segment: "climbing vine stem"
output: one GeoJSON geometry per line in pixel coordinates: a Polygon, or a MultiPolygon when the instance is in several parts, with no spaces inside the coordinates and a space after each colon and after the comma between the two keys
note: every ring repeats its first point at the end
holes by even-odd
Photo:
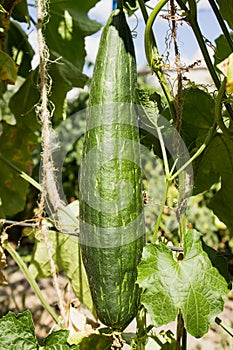
{"type": "Polygon", "coordinates": [[[146,23],[145,33],[144,40],[145,52],[148,63],[152,70],[156,75],[159,81],[161,87],[168,103],[170,112],[173,120],[176,120],[176,109],[174,99],[171,93],[170,88],[167,81],[165,77],[162,69],[163,65],[162,57],[159,55],[155,38],[153,32],[152,28],[155,20],[157,16],[160,11],[169,0],[160,0],[153,10],[148,18],[147,18],[146,14],[146,10],[144,5],[141,0],[139,3],[142,10],[143,16],[146,23]]]}

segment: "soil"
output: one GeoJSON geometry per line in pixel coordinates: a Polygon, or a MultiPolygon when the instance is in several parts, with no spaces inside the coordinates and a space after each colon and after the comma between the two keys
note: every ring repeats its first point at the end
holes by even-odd
{"type": "MultiPolygon", "coordinates": [[[[8,281],[8,284],[4,286],[0,286],[0,316],[5,315],[10,310],[17,314],[27,309],[31,311],[34,320],[36,336],[41,340],[45,338],[54,326],[54,322],[50,315],[44,310],[24,276],[12,259],[8,258],[8,265],[6,269],[4,269],[4,273],[8,281]]],[[[233,338],[224,331],[215,323],[203,338],[199,339],[188,336],[188,350],[233,350],[233,338]]],[[[39,285],[44,296],[54,308],[58,310],[57,303],[57,298],[52,281],[49,277],[48,279],[39,280],[39,285]]],[[[232,326],[233,322],[233,300],[227,299],[224,310],[219,316],[226,325],[232,326]]],[[[170,329],[175,335],[175,324],[173,323],[155,330],[158,332],[161,330],[166,330],[170,329]]],[[[67,283],[67,279],[63,276],[59,274],[59,282],[61,289],[64,289],[67,283]]],[[[126,330],[128,332],[135,332],[135,322],[133,321],[126,330]]],[[[130,346],[124,345],[124,350],[130,349],[130,346]]],[[[80,322],[82,322],[82,318],[80,318],[80,322]]]]}

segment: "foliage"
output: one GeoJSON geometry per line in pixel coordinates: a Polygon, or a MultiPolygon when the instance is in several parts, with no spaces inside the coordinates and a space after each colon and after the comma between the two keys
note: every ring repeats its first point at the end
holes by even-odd
{"type": "MultiPolygon", "coordinates": [[[[62,0],[51,0],[43,32],[48,49],[50,62],[48,67],[51,85],[50,106],[53,126],[59,129],[65,118],[67,128],[60,136],[64,139],[68,129],[70,140],[76,137],[75,145],[67,142],[62,173],[65,196],[71,203],[42,222],[48,229],[52,258],[48,256],[47,246],[41,236],[41,229],[36,221],[32,234],[34,247],[29,267],[24,263],[17,252],[9,245],[5,230],[1,236],[0,259],[1,270],[6,264],[5,249],[13,256],[44,306],[57,323],[57,331],[52,331],[41,344],[36,337],[32,316],[28,310],[16,316],[12,311],[0,319],[0,349],[16,349],[114,349],[126,342],[133,349],[147,350],[172,349],[186,349],[186,331],[196,337],[203,337],[224,307],[224,300],[231,287],[227,261],[222,255],[222,249],[232,254],[233,210],[232,174],[233,170],[233,134],[232,123],[233,117],[232,96],[233,76],[232,3],[226,0],[209,1],[223,34],[216,38],[213,60],[209,53],[199,25],[197,14],[199,3],[194,0],[170,2],[166,18],[170,21],[171,35],[175,49],[175,62],[176,86],[165,70],[165,64],[156,43],[154,22],[168,1],[160,0],[152,11],[148,11],[146,1],[140,0],[118,1],[124,7],[129,16],[139,9],[147,23],[145,27],[145,53],[152,72],[160,84],[160,88],[152,88],[141,84],[137,92],[137,102],[144,112],[140,115],[140,143],[148,149],[148,154],[142,154],[143,183],[147,198],[144,198],[147,231],[147,241],[138,270],[138,283],[142,289],[141,303],[137,318],[137,334],[121,334],[105,328],[94,329],[88,324],[82,333],[75,322],[70,318],[71,328],[61,323],[36,286],[35,279],[51,276],[51,258],[55,265],[55,273],[64,272],[72,286],[74,293],[86,307],[92,310],[93,306],[77,238],[66,232],[78,233],[78,202],[79,192],[77,176],[81,159],[86,120],[84,115],[74,114],[87,107],[89,78],[83,72],[85,61],[85,37],[99,30],[102,25],[88,18],[88,12],[99,0],[82,1],[62,0]],[[184,78],[176,35],[178,23],[172,18],[182,18],[182,23],[187,23],[194,33],[213,82],[212,90],[204,84],[198,85],[184,78]],[[187,147],[190,158],[180,170],[179,160],[173,159],[166,148],[166,141],[171,135],[170,129],[164,131],[163,116],[178,132],[187,147]],[[185,192],[188,198],[182,198],[181,184],[186,191],[185,173],[191,163],[193,171],[193,193],[185,192]],[[157,334],[155,328],[177,319],[177,333],[175,338],[169,331],[157,334]],[[75,100],[69,103],[66,94],[75,87],[84,88],[75,100]],[[146,327],[145,314],[150,314],[151,324],[146,327]],[[75,220],[69,218],[70,209],[75,211],[75,220]],[[79,336],[70,336],[71,331],[79,336]],[[74,127],[72,119],[77,119],[74,127]],[[187,211],[183,210],[187,203],[187,211]]],[[[34,60],[37,50],[33,48],[28,39],[28,32],[37,30],[36,1],[18,0],[11,1],[1,0],[0,5],[0,143],[0,219],[31,219],[37,211],[37,200],[30,188],[28,182],[40,189],[40,185],[30,178],[32,174],[38,177],[40,157],[40,124],[37,118],[36,108],[40,100],[40,71],[34,60]]],[[[232,336],[232,329],[221,325],[218,318],[216,322],[232,336]]],[[[6,283],[6,279],[0,270],[0,284],[6,283]]],[[[173,147],[181,150],[174,142],[173,147]]]]}
{"type": "MultiPolygon", "coordinates": [[[[4,316],[0,319],[0,348],[5,349],[13,350],[17,347],[20,349],[36,350],[39,346],[38,340],[36,339],[33,321],[31,314],[28,310],[17,316],[11,312],[4,316]]],[[[67,341],[68,336],[69,332],[64,330],[60,330],[47,336],[42,346],[40,346],[40,349],[49,350],[58,350],[79,349],[79,345],[69,345],[67,341]]]]}
{"type": "Polygon", "coordinates": [[[185,236],[184,245],[184,257],[181,253],[175,261],[170,250],[165,244],[154,245],[150,245],[144,249],[142,260],[138,267],[138,281],[140,286],[144,291],[141,298],[142,303],[146,308],[150,315],[153,323],[157,327],[171,322],[175,320],[181,310],[186,328],[189,333],[196,337],[201,337],[207,332],[215,317],[222,310],[223,302],[221,296],[227,294],[227,284],[223,277],[212,266],[207,254],[203,251],[199,233],[194,230],[189,230],[185,236]]]}

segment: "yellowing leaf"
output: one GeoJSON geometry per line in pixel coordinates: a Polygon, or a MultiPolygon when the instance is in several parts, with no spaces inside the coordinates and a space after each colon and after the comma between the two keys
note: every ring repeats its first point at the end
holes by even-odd
{"type": "Polygon", "coordinates": [[[231,53],[228,57],[217,65],[217,68],[225,75],[227,79],[226,90],[227,93],[233,93],[233,53],[231,53]]]}
{"type": "Polygon", "coordinates": [[[13,60],[9,55],[2,51],[0,51],[0,80],[5,83],[8,84],[14,84],[17,78],[17,74],[18,68],[14,61],[13,60]]]}

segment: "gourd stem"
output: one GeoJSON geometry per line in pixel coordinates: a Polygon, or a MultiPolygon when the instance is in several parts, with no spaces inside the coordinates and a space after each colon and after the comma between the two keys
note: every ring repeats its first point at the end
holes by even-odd
{"type": "Polygon", "coordinates": [[[4,241],[3,244],[3,248],[8,251],[8,252],[12,257],[19,267],[24,274],[27,280],[37,296],[43,306],[51,316],[56,323],[59,324],[59,319],[55,312],[54,311],[47,302],[40,290],[38,285],[35,280],[31,275],[26,265],[16,250],[15,251],[11,245],[10,245],[8,241],[4,241]]]}

